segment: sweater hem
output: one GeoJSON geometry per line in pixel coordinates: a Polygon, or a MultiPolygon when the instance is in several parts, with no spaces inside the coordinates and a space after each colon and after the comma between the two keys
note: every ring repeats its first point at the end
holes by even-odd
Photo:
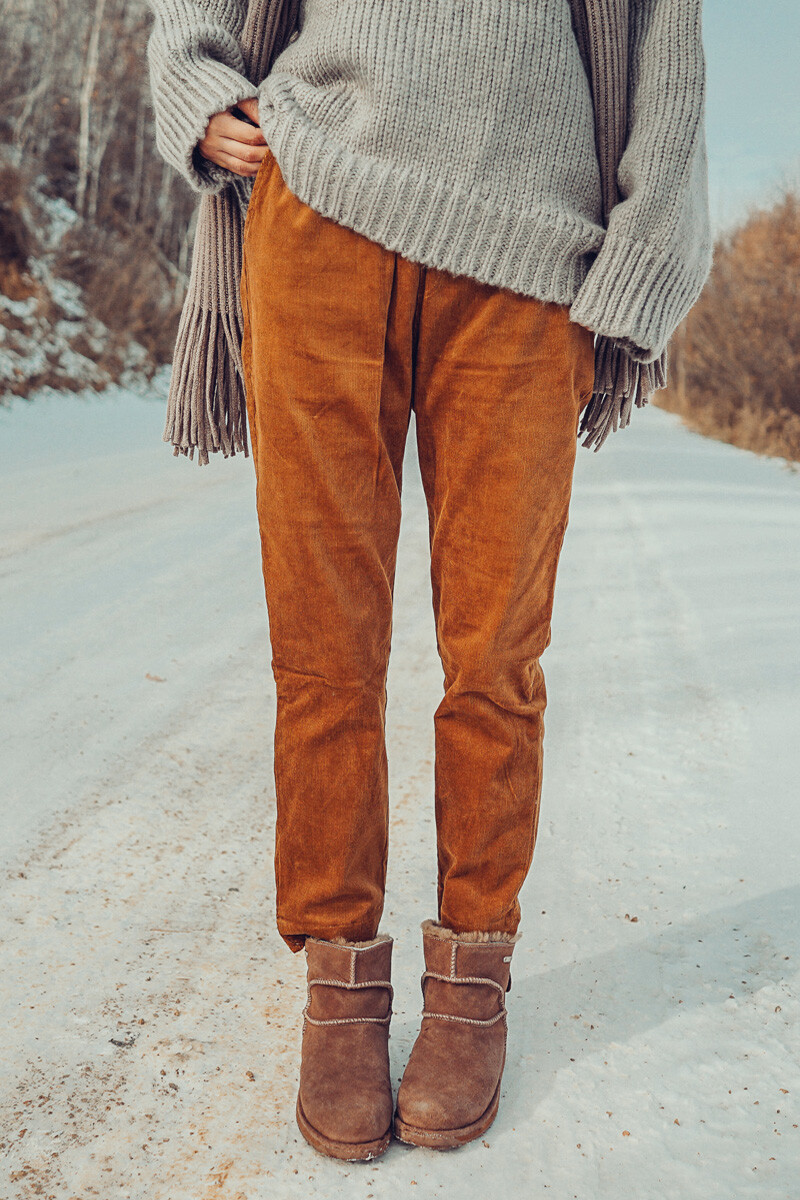
{"type": "Polygon", "coordinates": [[[294,112],[280,111],[259,97],[260,126],[288,188],[302,201],[317,212],[420,264],[550,302],[570,306],[579,292],[606,232],[579,217],[533,209],[530,213],[494,206],[485,198],[430,178],[417,168],[393,165],[343,147],[318,128],[299,120],[294,112]]]}

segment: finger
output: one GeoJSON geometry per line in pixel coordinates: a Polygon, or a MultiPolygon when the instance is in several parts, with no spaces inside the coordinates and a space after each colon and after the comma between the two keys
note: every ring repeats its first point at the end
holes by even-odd
{"type": "Polygon", "coordinates": [[[253,146],[225,137],[221,137],[216,140],[216,147],[221,151],[248,163],[260,163],[266,152],[266,144],[253,146]]]}
{"type": "Polygon", "coordinates": [[[229,112],[224,112],[217,115],[213,123],[213,132],[220,135],[229,137],[237,141],[253,144],[264,144],[265,140],[260,128],[238,118],[229,112]]]}
{"type": "Polygon", "coordinates": [[[250,97],[243,100],[239,101],[237,107],[241,109],[246,115],[258,125],[259,123],[258,105],[256,97],[250,97]]]}
{"type": "Polygon", "coordinates": [[[216,161],[222,166],[241,176],[250,177],[255,176],[261,163],[248,162],[221,151],[216,161]]]}
{"type": "Polygon", "coordinates": [[[263,134],[259,128],[237,118],[231,112],[222,112],[215,116],[209,126],[209,132],[221,136],[225,136],[240,142],[254,144],[266,144],[263,134]]]}

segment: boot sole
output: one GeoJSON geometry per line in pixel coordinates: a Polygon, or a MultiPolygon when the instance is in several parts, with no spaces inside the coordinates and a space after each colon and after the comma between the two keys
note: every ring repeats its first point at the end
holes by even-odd
{"type": "Polygon", "coordinates": [[[381,1138],[365,1142],[349,1143],[338,1141],[325,1136],[310,1123],[304,1114],[298,1094],[296,1109],[296,1120],[300,1131],[306,1140],[313,1148],[327,1156],[346,1161],[367,1161],[378,1157],[386,1151],[391,1140],[392,1130],[391,1125],[381,1138]]]}
{"type": "Polygon", "coordinates": [[[418,1128],[406,1123],[395,1112],[394,1125],[394,1134],[399,1140],[412,1145],[442,1150],[456,1148],[477,1138],[489,1128],[496,1116],[499,1106],[501,1087],[500,1081],[489,1105],[483,1114],[474,1122],[459,1128],[447,1130],[433,1130],[418,1128]]]}

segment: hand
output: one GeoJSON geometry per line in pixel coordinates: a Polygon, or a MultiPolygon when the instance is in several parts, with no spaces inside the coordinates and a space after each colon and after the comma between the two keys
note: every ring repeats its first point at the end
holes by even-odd
{"type": "Polygon", "coordinates": [[[255,96],[239,101],[235,107],[243,112],[254,124],[236,117],[231,110],[222,111],[211,117],[203,137],[197,144],[197,149],[204,157],[237,174],[248,177],[255,176],[266,152],[267,145],[258,123],[258,108],[255,96]]]}

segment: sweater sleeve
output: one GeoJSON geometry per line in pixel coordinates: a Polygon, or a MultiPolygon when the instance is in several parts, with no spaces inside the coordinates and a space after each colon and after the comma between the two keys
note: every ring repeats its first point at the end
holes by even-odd
{"type": "Polygon", "coordinates": [[[147,52],[156,131],[156,145],[161,156],[180,172],[196,192],[218,192],[234,173],[202,157],[196,149],[213,115],[229,108],[240,100],[256,95],[257,89],[248,79],[239,39],[246,14],[247,0],[146,0],[156,19],[147,44],[147,52]]]}
{"type": "Polygon", "coordinates": [[[621,199],[612,210],[604,242],[569,312],[573,320],[623,345],[634,358],[646,363],[660,356],[675,329],[697,299],[710,270],[713,245],[710,231],[704,115],[705,103],[705,62],[701,30],[702,0],[632,0],[630,57],[628,141],[617,172],[621,199]]]}

